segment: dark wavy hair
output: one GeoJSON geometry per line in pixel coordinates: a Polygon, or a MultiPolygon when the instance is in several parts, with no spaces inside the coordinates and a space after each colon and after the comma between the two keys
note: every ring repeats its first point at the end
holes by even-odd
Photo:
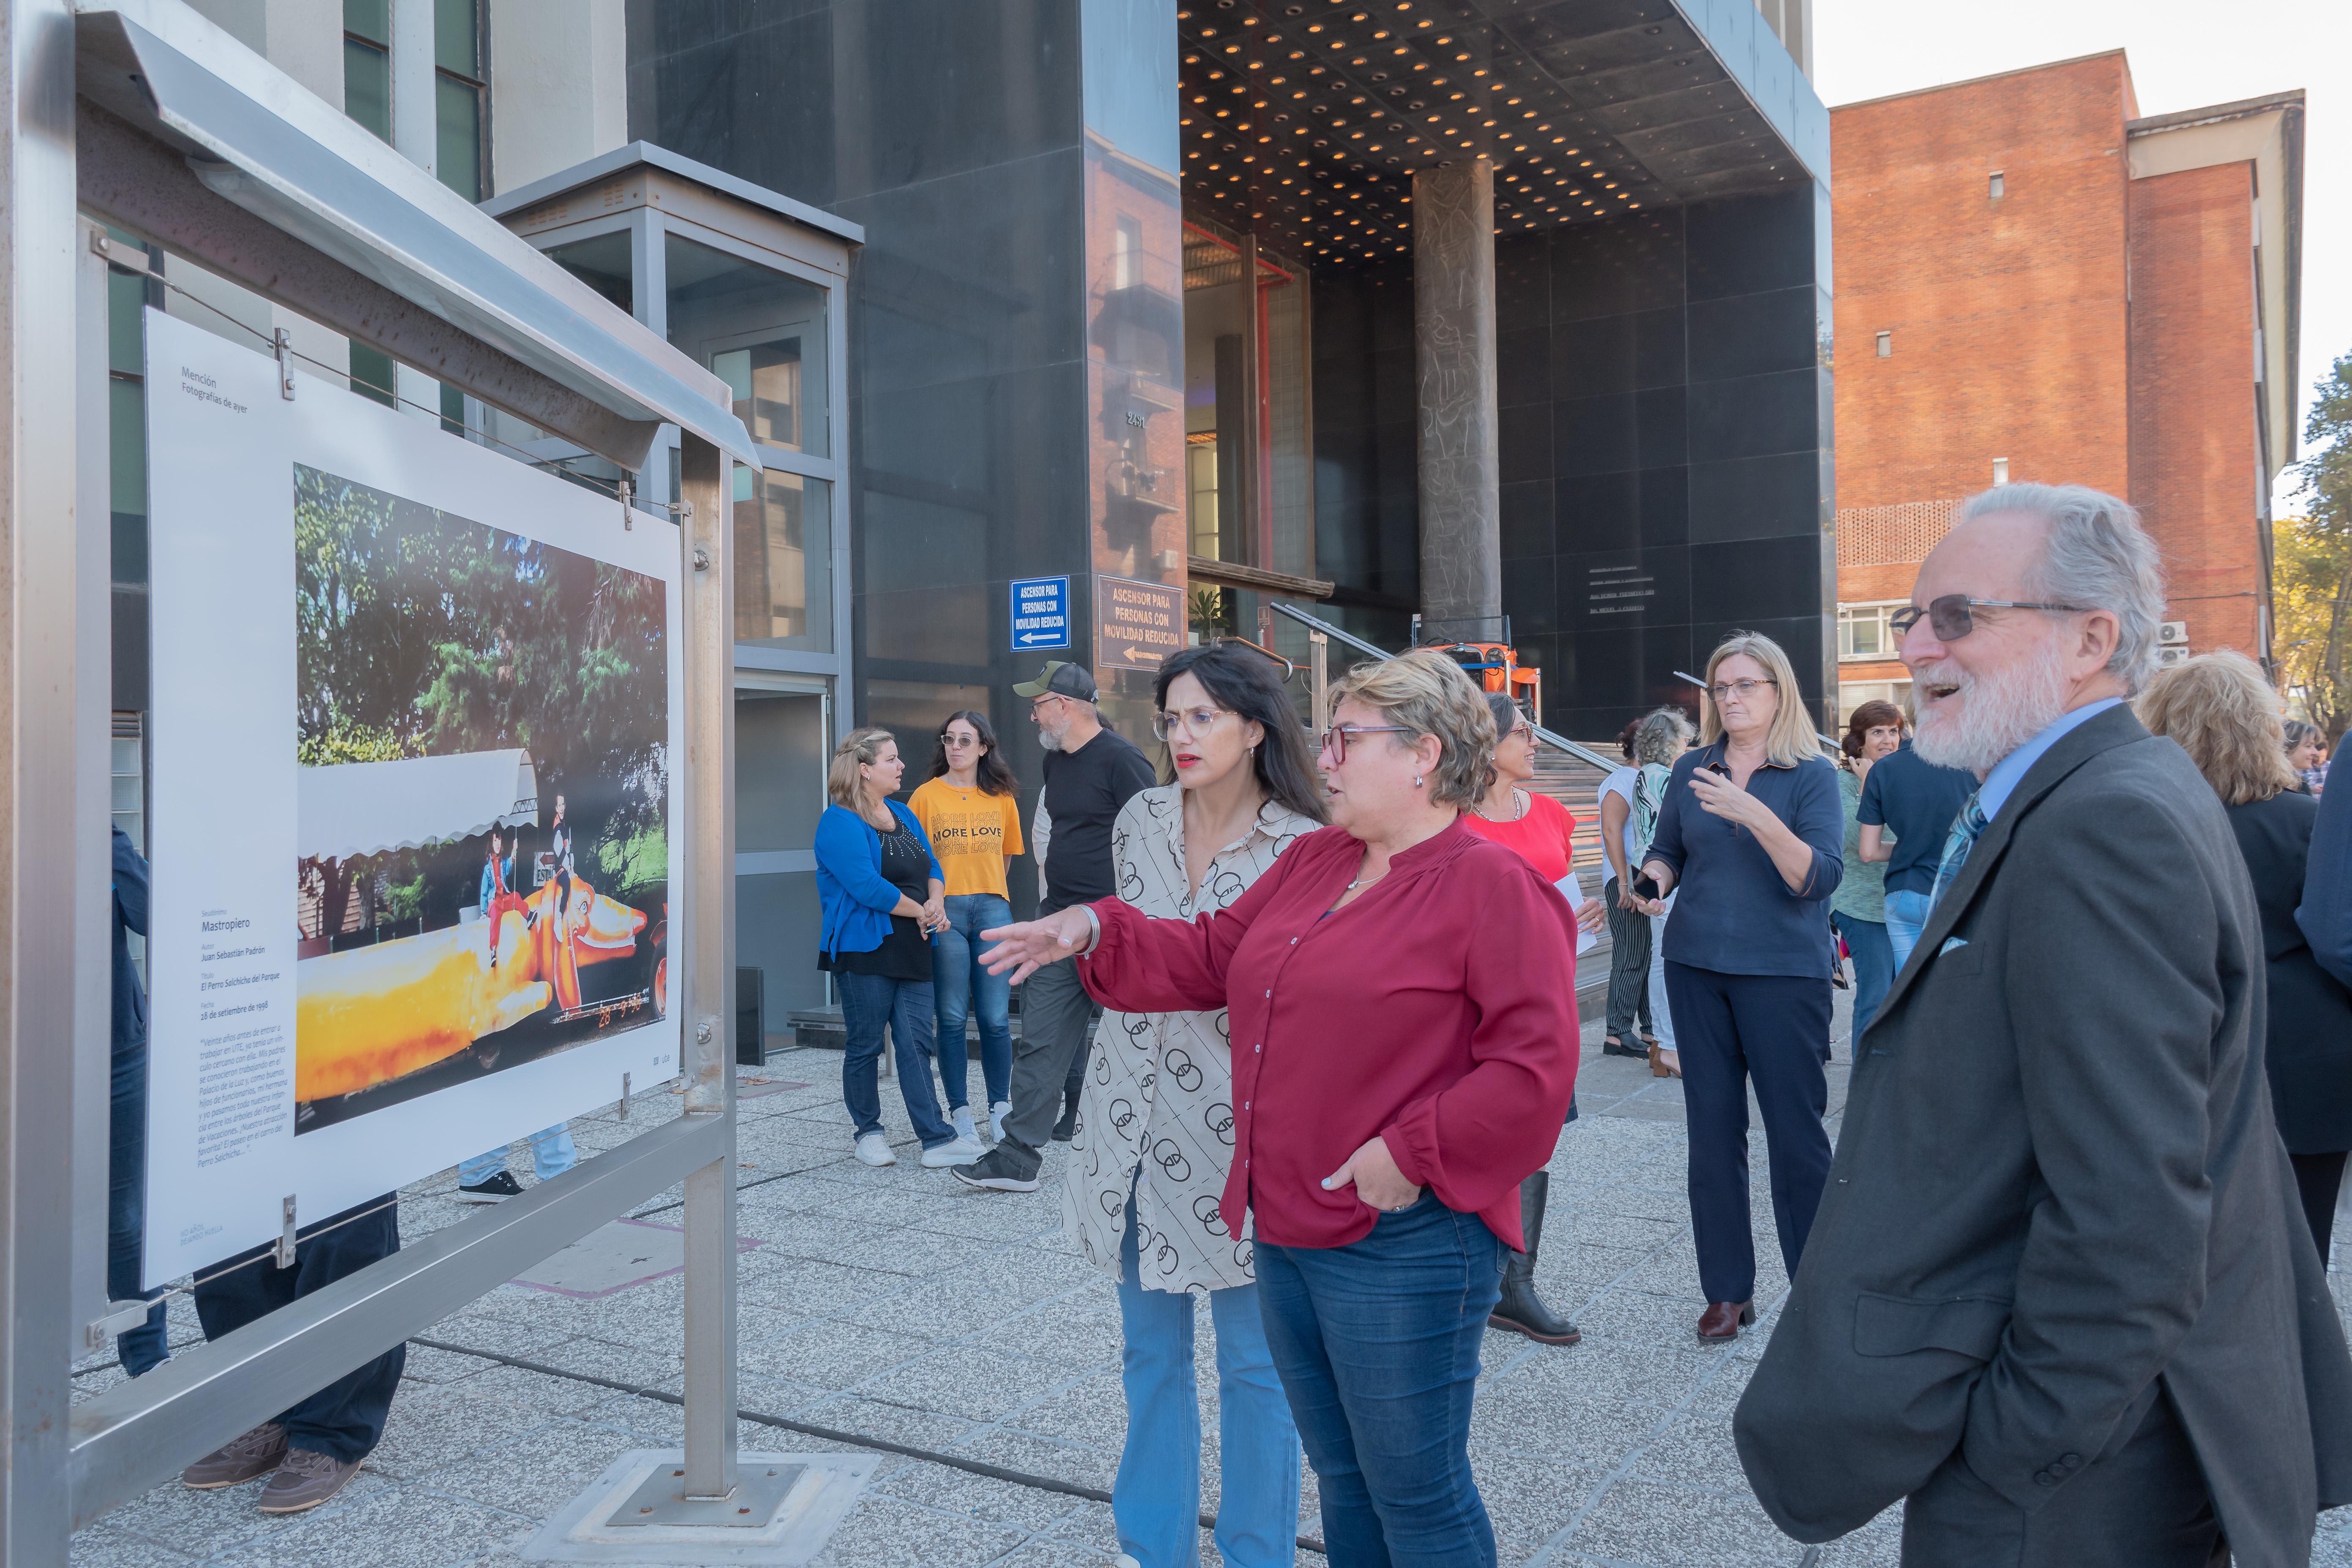
{"type": "Polygon", "coordinates": [[[1266,797],[1320,824],[1328,820],[1328,806],[1301,723],[1266,657],[1252,648],[1229,643],[1185,649],[1161,663],[1154,688],[1154,706],[1164,711],[1170,685],[1181,675],[1192,674],[1216,704],[1262,726],[1265,739],[1255,749],[1253,760],[1255,777],[1266,797]]]}
{"type": "Polygon", "coordinates": [[[1629,764],[1635,763],[1635,735],[1643,720],[1639,718],[1628,721],[1621,732],[1619,739],[1620,749],[1629,764]]]}
{"type": "Polygon", "coordinates": [[[935,749],[929,777],[944,777],[950,771],[944,740],[949,726],[961,719],[972,727],[981,742],[982,752],[976,771],[977,784],[983,794],[992,795],[1014,795],[1018,782],[1001,754],[997,735],[987,718],[975,710],[960,710],[950,714],[940,725],[935,735],[935,749]]]}
{"type": "Polygon", "coordinates": [[[1860,758],[1870,729],[1889,726],[1895,727],[1900,734],[1907,729],[1902,711],[1892,703],[1883,700],[1872,700],[1860,704],[1852,714],[1846,732],[1841,741],[1841,750],[1847,763],[1860,758]]]}

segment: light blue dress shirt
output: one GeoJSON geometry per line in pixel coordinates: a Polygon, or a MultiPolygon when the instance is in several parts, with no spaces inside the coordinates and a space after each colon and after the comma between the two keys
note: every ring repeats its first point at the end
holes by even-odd
{"type": "Polygon", "coordinates": [[[1986,776],[1977,793],[1978,805],[1988,824],[1994,820],[2013,791],[2032,766],[2064,736],[2091,719],[2125,700],[2120,698],[2108,698],[2068,711],[1998,763],[1986,776]]]}

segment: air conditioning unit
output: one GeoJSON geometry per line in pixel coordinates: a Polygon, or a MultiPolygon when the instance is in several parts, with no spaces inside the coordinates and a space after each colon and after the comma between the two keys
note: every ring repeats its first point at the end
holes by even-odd
{"type": "Polygon", "coordinates": [[[2157,650],[2158,666],[2169,666],[2184,662],[2191,657],[2190,649],[2184,646],[2162,646],[2157,650]]]}
{"type": "Polygon", "coordinates": [[[2186,621],[2167,621],[2160,623],[2158,643],[2165,647],[2185,647],[2189,641],[2186,621]]]}

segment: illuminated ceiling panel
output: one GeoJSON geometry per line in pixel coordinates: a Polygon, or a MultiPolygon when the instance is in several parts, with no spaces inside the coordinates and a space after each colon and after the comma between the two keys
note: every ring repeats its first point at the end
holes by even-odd
{"type": "Polygon", "coordinates": [[[1320,263],[1394,259],[1410,254],[1412,171],[1484,154],[1495,161],[1496,232],[1509,234],[1718,195],[1778,189],[1810,176],[1669,0],[1180,0],[1184,198],[1234,228],[1320,263]]]}

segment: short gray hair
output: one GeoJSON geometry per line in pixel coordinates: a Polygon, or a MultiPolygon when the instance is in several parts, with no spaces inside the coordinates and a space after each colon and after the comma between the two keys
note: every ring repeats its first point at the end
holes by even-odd
{"type": "Polygon", "coordinates": [[[1685,715],[1675,708],[1662,708],[1643,717],[1637,725],[1633,744],[1636,764],[1672,766],[1686,748],[1694,730],[1685,715]]]}
{"type": "Polygon", "coordinates": [[[2118,620],[2118,643],[2105,668],[2136,695],[2155,669],[2165,603],[2165,584],[2157,546],[2145,531],[2137,509],[2117,498],[2084,486],[2019,482],[1994,487],[1971,498],[1963,507],[1960,523],[1996,513],[2020,513],[2042,519],[2047,529],[2042,557],[2027,575],[2028,592],[2039,599],[2111,611],[2118,620]]]}

